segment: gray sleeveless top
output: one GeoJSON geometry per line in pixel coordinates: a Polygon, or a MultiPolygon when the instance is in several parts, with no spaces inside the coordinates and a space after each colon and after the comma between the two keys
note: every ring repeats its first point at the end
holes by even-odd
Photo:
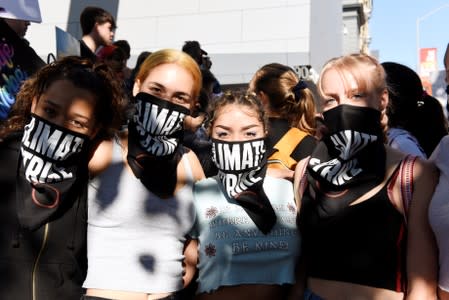
{"type": "Polygon", "coordinates": [[[183,248],[185,240],[185,234],[191,229],[194,219],[194,211],[192,203],[192,189],[193,177],[187,155],[183,152],[182,160],[190,182],[184,186],[171,199],[161,199],[146,189],[142,184],[123,163],[120,144],[114,143],[113,160],[107,169],[99,176],[90,182],[89,188],[88,239],[88,272],[83,287],[88,288],[118,290],[149,293],[157,293],[172,292],[182,289],[182,272],[183,248]]]}

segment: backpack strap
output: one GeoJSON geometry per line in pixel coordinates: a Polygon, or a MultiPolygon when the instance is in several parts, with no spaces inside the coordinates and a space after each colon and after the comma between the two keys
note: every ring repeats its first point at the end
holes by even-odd
{"type": "Polygon", "coordinates": [[[408,155],[401,164],[399,176],[401,192],[402,201],[404,209],[404,213],[405,221],[407,221],[408,210],[410,206],[412,200],[414,187],[413,185],[414,177],[413,175],[414,171],[413,169],[417,156],[408,155]]]}
{"type": "Polygon", "coordinates": [[[403,209],[403,215],[406,224],[407,222],[407,217],[409,208],[412,200],[414,187],[413,188],[413,183],[414,179],[413,172],[414,164],[418,156],[408,155],[400,162],[399,169],[395,174],[393,179],[388,186],[388,190],[389,198],[392,199],[394,186],[399,184],[401,201],[403,209]]]}
{"type": "Polygon", "coordinates": [[[291,170],[295,169],[297,161],[290,156],[300,142],[308,135],[306,132],[302,131],[297,128],[292,127],[283,135],[281,139],[277,142],[273,148],[276,150],[268,159],[269,167],[279,168],[283,168],[285,167],[291,170]]]}

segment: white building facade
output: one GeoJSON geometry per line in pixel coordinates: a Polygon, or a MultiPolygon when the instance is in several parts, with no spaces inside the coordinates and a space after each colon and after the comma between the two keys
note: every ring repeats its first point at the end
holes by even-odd
{"type": "MultiPolygon", "coordinates": [[[[115,16],[118,27],[115,34],[115,40],[125,39],[131,44],[131,58],[127,65],[132,68],[139,53],[143,51],[153,51],[163,48],[172,48],[181,49],[185,40],[198,40],[203,48],[208,52],[213,64],[212,71],[222,84],[235,84],[248,82],[256,70],[266,63],[277,62],[292,66],[309,65],[319,72],[323,64],[330,58],[344,54],[345,50],[345,37],[344,22],[348,23],[348,12],[343,18],[343,6],[348,5],[357,9],[349,14],[359,20],[367,20],[366,14],[360,19],[360,14],[367,11],[364,7],[372,4],[372,0],[179,0],[156,1],[152,0],[98,0],[94,1],[72,0],[39,0],[43,23],[30,25],[26,38],[39,55],[46,58],[49,53],[56,53],[55,29],[56,26],[70,33],[77,38],[82,37],[78,18],[84,6],[93,5],[102,7],[115,16]]],[[[367,32],[367,28],[358,29],[349,34],[356,34],[356,39],[360,41],[367,32]]],[[[367,51],[367,46],[361,42],[358,50],[367,51]]],[[[367,22],[363,22],[362,26],[367,26],[367,22]]],[[[351,51],[357,50],[352,47],[351,51]]]]}

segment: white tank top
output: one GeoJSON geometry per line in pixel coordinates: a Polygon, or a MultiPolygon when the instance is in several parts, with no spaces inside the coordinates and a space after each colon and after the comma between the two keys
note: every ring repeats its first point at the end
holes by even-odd
{"type": "Polygon", "coordinates": [[[89,193],[87,246],[88,252],[88,272],[83,287],[88,288],[116,290],[150,293],[159,293],[172,292],[182,289],[182,266],[185,235],[192,227],[194,219],[194,211],[192,203],[192,191],[193,177],[187,155],[183,152],[182,161],[190,182],[183,187],[171,199],[161,199],[146,189],[143,185],[124,164],[122,158],[122,152],[119,144],[114,143],[113,156],[112,162],[103,173],[90,182],[89,193]]]}

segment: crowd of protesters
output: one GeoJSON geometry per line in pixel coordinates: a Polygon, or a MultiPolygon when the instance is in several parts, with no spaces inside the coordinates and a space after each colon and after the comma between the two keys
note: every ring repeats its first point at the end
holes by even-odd
{"type": "Polygon", "coordinates": [[[315,90],[288,65],[270,61],[256,69],[246,89],[226,90],[212,71],[212,60],[197,40],[186,40],[180,49],[150,49],[141,52],[133,69],[127,66],[133,47],[125,40],[113,41],[117,22],[109,12],[97,6],[85,6],[80,16],[82,35],[78,55],[68,55],[46,64],[24,38],[31,20],[12,18],[0,11],[0,32],[3,43],[12,49],[10,64],[2,65],[1,86],[16,75],[17,87],[2,90],[0,105],[0,251],[0,299],[146,300],[151,299],[261,300],[282,299],[449,299],[449,203],[446,196],[449,185],[448,123],[442,105],[425,91],[419,77],[412,69],[395,62],[380,62],[371,55],[355,53],[329,59],[322,68],[315,90]]]}

